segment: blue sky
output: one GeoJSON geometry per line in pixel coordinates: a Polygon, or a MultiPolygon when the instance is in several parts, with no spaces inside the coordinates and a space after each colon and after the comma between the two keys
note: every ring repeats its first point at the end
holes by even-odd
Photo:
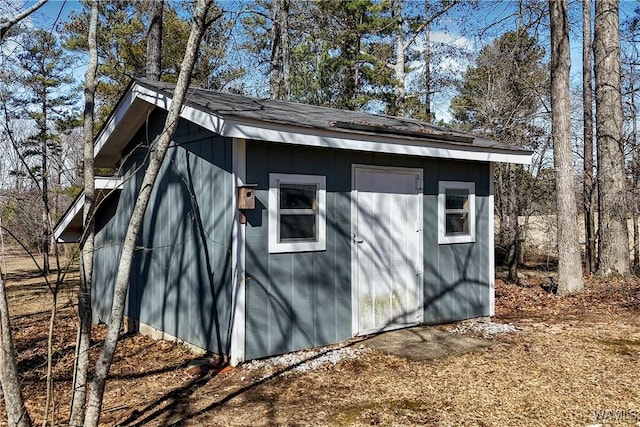
{"type": "MultiPolygon", "coordinates": [[[[49,0],[47,4],[31,17],[32,22],[34,26],[55,30],[56,25],[67,19],[71,12],[81,10],[82,6],[78,0],[49,0]]],[[[569,0],[572,14],[571,30],[572,76],[576,84],[581,81],[581,56],[582,52],[581,35],[581,0],[569,0]]],[[[466,39],[460,35],[455,11],[452,16],[442,21],[441,28],[434,28],[434,33],[440,32],[440,36],[443,40],[447,38],[458,43],[468,43],[470,48],[474,45],[475,50],[479,49],[478,43],[490,43],[493,36],[500,32],[513,27],[516,18],[511,17],[504,22],[503,28],[497,28],[495,33],[481,40],[475,40],[466,39]]],[[[513,0],[505,0],[500,2],[487,3],[491,8],[486,8],[480,13],[472,17],[478,25],[485,25],[489,23],[499,21],[514,13],[518,4],[513,0]]],[[[636,0],[621,0],[620,5],[621,21],[635,14],[635,9],[640,7],[640,2],[636,0]]],[[[441,105],[435,106],[437,115],[442,118],[448,115],[448,102],[441,100],[441,105]]],[[[74,70],[75,77],[82,80],[86,66],[80,62],[74,70]]],[[[243,0],[217,0],[221,5],[226,3],[229,7],[238,8],[243,0]]],[[[34,4],[36,0],[27,0],[26,6],[34,4]]],[[[12,4],[21,6],[25,3],[19,1],[12,4]]],[[[548,30],[542,28],[542,32],[548,30]]]]}
{"type": "MultiPolygon", "coordinates": [[[[53,26],[59,16],[59,21],[62,21],[66,19],[71,11],[76,10],[81,10],[82,6],[79,1],[73,0],[49,0],[45,5],[34,14],[31,18],[35,26],[49,29],[53,29],[53,26]]],[[[31,0],[27,2],[28,7],[36,2],[35,1],[31,0]]]]}

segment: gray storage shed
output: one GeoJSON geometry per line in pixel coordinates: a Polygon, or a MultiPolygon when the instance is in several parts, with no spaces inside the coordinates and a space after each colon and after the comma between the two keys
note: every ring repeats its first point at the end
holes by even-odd
{"type": "MultiPolygon", "coordinates": [[[[180,124],[155,186],[144,221],[135,258],[126,308],[128,319],[143,332],[180,339],[207,350],[229,356],[231,363],[337,342],[356,336],[419,324],[435,324],[494,314],[493,162],[530,163],[530,151],[413,120],[240,96],[195,88],[189,91],[180,124]]],[[[98,210],[93,295],[94,322],[108,321],[121,244],[149,154],[162,128],[173,92],[172,84],[135,79],[128,88],[95,141],[95,167],[116,168],[116,176],[96,183],[101,202],[98,210]]],[[[81,195],[56,227],[55,235],[61,242],[78,240],[82,200],[81,195]]]]}

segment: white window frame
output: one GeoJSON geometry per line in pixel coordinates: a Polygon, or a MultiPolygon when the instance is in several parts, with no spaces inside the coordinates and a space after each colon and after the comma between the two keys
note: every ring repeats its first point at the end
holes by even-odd
{"type": "Polygon", "coordinates": [[[438,206],[438,244],[472,243],[476,241],[476,221],[475,198],[475,182],[451,181],[439,181],[438,206]],[[469,215],[469,234],[446,235],[446,213],[463,213],[468,211],[469,215]],[[446,189],[466,189],[469,193],[469,197],[468,210],[446,210],[446,189]]]}
{"type": "Polygon", "coordinates": [[[269,176],[270,185],[269,190],[269,205],[268,209],[269,229],[269,253],[285,253],[298,252],[321,251],[326,250],[326,177],[319,175],[308,175],[292,174],[270,173],[269,176]],[[280,229],[279,189],[281,184],[289,184],[316,185],[318,189],[317,202],[317,212],[312,212],[317,215],[317,239],[313,241],[305,241],[283,242],[279,241],[280,229]]]}

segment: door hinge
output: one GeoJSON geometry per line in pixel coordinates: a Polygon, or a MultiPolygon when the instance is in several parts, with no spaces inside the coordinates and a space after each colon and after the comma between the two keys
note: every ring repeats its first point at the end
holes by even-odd
{"type": "Polygon", "coordinates": [[[420,176],[416,177],[416,188],[418,192],[422,192],[423,190],[423,182],[420,176]]]}
{"type": "Polygon", "coordinates": [[[423,230],[423,225],[421,220],[417,220],[416,223],[416,231],[420,232],[421,231],[423,230]]]}

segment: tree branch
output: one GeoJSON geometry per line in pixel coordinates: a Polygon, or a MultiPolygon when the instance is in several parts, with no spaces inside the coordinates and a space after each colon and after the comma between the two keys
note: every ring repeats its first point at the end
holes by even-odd
{"type": "Polygon", "coordinates": [[[24,19],[47,3],[48,0],[41,0],[31,7],[20,13],[14,17],[10,18],[5,21],[0,22],[0,42],[3,40],[11,28],[19,22],[24,19]]]}

